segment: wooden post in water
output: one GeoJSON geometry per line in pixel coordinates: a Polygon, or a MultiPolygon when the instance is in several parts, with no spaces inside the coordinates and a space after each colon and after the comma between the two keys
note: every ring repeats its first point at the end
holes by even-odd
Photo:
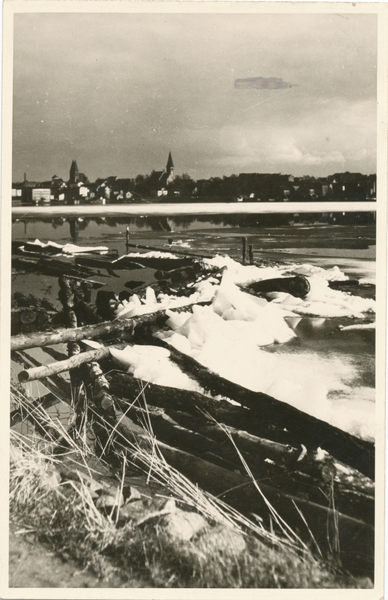
{"type": "Polygon", "coordinates": [[[128,254],[129,249],[129,245],[130,235],[129,226],[127,226],[126,231],[126,253],[128,254]]]}
{"type": "Polygon", "coordinates": [[[242,264],[245,265],[246,265],[247,249],[247,239],[248,238],[244,237],[242,239],[242,264]]]}
{"type": "Polygon", "coordinates": [[[252,265],[254,264],[253,247],[253,245],[249,245],[249,264],[252,265]]]}

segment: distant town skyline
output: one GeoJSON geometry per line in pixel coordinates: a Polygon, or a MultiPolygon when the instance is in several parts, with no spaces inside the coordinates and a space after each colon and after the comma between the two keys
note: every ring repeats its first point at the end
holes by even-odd
{"type": "Polygon", "coordinates": [[[32,13],[16,14],[14,20],[13,119],[13,181],[21,181],[26,173],[29,180],[44,181],[55,175],[67,180],[71,161],[75,158],[80,168],[91,180],[112,175],[131,178],[164,168],[168,151],[173,153],[176,175],[187,173],[195,180],[251,172],[278,173],[324,177],[336,172],[376,173],[377,45],[377,17],[373,14],[254,14],[32,13]]]}

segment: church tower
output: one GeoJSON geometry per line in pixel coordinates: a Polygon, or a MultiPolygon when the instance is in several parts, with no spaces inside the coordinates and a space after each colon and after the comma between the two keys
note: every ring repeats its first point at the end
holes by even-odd
{"type": "Polygon", "coordinates": [[[79,179],[79,172],[77,164],[75,160],[73,160],[71,164],[70,172],[69,177],[69,182],[72,183],[78,183],[79,179]]]}
{"type": "Polygon", "coordinates": [[[167,176],[166,183],[171,183],[174,179],[174,166],[171,154],[171,152],[169,152],[168,160],[167,164],[166,169],[167,176]]]}

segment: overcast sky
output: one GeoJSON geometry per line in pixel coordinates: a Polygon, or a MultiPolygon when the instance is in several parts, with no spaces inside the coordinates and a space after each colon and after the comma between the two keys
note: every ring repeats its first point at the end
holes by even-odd
{"type": "Polygon", "coordinates": [[[14,32],[13,181],[22,180],[25,171],[29,180],[47,180],[55,174],[68,180],[71,159],[76,159],[80,170],[93,181],[98,177],[131,177],[164,168],[171,150],[176,174],[188,173],[195,179],[249,172],[276,172],[320,176],[342,171],[376,173],[376,73],[377,15],[251,14],[230,15],[160,14],[47,14],[16,14],[14,32]],[[292,85],[283,89],[239,89],[234,87],[235,78],[276,77],[292,85]]]}

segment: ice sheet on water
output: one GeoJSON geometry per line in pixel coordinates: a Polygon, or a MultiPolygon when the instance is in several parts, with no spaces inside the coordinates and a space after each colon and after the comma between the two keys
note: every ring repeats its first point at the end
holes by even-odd
{"type": "Polygon", "coordinates": [[[229,257],[218,255],[213,259],[206,261],[210,264],[225,269],[223,277],[230,283],[245,286],[256,281],[293,275],[304,275],[310,283],[310,291],[306,298],[302,299],[296,298],[283,292],[275,292],[267,296],[271,303],[278,304],[280,308],[290,311],[295,314],[328,317],[350,317],[361,318],[368,317],[375,312],[376,304],[373,299],[366,299],[337,290],[332,290],[329,286],[329,281],[345,281],[350,279],[336,266],[327,269],[307,264],[296,264],[271,267],[243,266],[229,257]]]}
{"type": "Polygon", "coordinates": [[[350,278],[344,274],[339,268],[338,266],[333,266],[332,268],[324,269],[320,267],[308,264],[304,264],[302,265],[295,265],[289,266],[284,269],[281,269],[281,271],[296,275],[296,274],[303,275],[309,277],[318,276],[323,279],[327,281],[346,281],[350,278]]]}
{"type": "MultiPolygon", "coordinates": [[[[295,336],[284,320],[287,315],[289,324],[299,321],[298,314],[310,314],[320,319],[327,316],[347,316],[370,317],[375,307],[375,302],[330,289],[327,282],[342,275],[338,268],[326,271],[304,265],[302,271],[308,275],[312,290],[304,300],[282,293],[273,294],[269,301],[251,296],[237,288],[236,281],[245,283],[253,278],[258,279],[264,272],[256,267],[244,267],[227,258],[224,274],[211,306],[205,307],[194,306],[190,316],[170,312],[168,323],[172,331],[163,335],[171,345],[193,357],[205,366],[222,376],[254,391],[261,391],[358,436],[372,440],[374,435],[374,390],[370,388],[360,388],[357,383],[359,373],[350,359],[334,354],[323,359],[321,355],[310,353],[275,354],[267,352],[261,347],[276,342],[283,343],[295,336]],[[354,411],[350,408],[354,400],[354,411]]],[[[265,276],[278,277],[282,269],[273,268],[264,270],[265,276]]],[[[218,266],[225,266],[220,259],[218,266]]]]}
{"type": "MultiPolygon", "coordinates": [[[[68,243],[64,245],[56,242],[48,241],[47,243],[43,242],[36,238],[32,244],[43,250],[47,248],[54,248],[58,249],[58,253],[61,254],[71,255],[83,253],[94,252],[98,252],[104,254],[108,252],[109,248],[105,246],[79,246],[74,244],[68,243]]],[[[21,246],[22,250],[25,251],[23,246],[21,246]]]]}
{"type": "Polygon", "coordinates": [[[317,354],[279,354],[269,353],[257,345],[257,338],[265,339],[263,331],[256,332],[254,322],[226,321],[211,311],[210,307],[197,307],[196,314],[191,317],[177,330],[164,333],[163,338],[176,348],[194,358],[203,365],[225,378],[253,391],[266,393],[303,411],[353,434],[370,440],[374,437],[374,391],[370,388],[358,388],[354,386],[359,374],[350,360],[334,355],[324,358],[317,354]]]}
{"type": "MultiPolygon", "coordinates": [[[[160,295],[157,300],[151,292],[146,293],[146,303],[136,309],[166,307],[170,330],[158,334],[173,346],[220,375],[251,390],[263,392],[358,436],[372,440],[374,436],[374,389],[358,387],[359,374],[350,359],[329,354],[326,358],[314,353],[269,353],[263,347],[270,344],[287,342],[296,335],[288,323],[299,320],[298,315],[308,314],[320,318],[328,316],[370,316],[375,307],[375,302],[330,289],[327,281],[342,277],[339,268],[324,270],[303,264],[303,274],[308,277],[312,289],[304,300],[282,293],[271,294],[267,299],[254,297],[238,288],[236,284],[245,284],[265,278],[279,277],[284,273],[290,274],[290,267],[259,268],[254,266],[242,266],[229,258],[217,257],[211,263],[226,267],[220,286],[214,280],[200,283],[191,297],[183,299],[160,295]],[[211,306],[191,306],[186,313],[174,313],[174,302],[184,302],[200,298],[202,294],[214,299],[211,306]]],[[[125,352],[115,351],[114,358],[124,364],[136,377],[159,384],[197,391],[201,391],[198,385],[180,371],[168,358],[165,351],[158,348],[133,347],[125,352]]],[[[294,274],[299,269],[295,265],[294,274]]]]}
{"type": "Polygon", "coordinates": [[[167,258],[177,260],[181,257],[166,251],[149,251],[147,252],[131,252],[124,256],[126,256],[132,258],[137,257],[158,258],[167,258]]]}
{"type": "Polygon", "coordinates": [[[148,382],[169,387],[175,387],[188,390],[203,392],[200,386],[181,371],[178,366],[171,362],[169,358],[170,352],[166,349],[160,347],[152,346],[132,345],[121,350],[111,347],[110,352],[113,359],[116,363],[139,379],[148,382]]]}

